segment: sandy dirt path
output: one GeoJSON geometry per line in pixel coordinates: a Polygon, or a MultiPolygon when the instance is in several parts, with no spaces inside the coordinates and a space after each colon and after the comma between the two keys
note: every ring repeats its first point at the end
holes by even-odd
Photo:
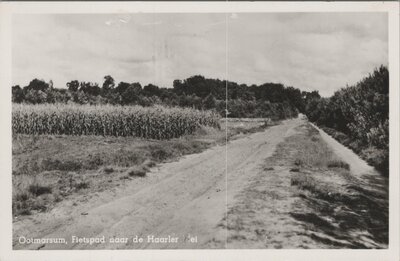
{"type": "Polygon", "coordinates": [[[48,213],[44,213],[32,218],[14,223],[14,249],[101,249],[166,248],[226,248],[227,229],[223,229],[228,205],[237,193],[242,190],[247,181],[259,173],[260,165],[274,152],[276,145],[294,133],[293,129],[303,122],[299,119],[286,120],[279,125],[270,127],[263,132],[256,133],[229,142],[227,146],[217,146],[201,153],[187,156],[176,162],[166,163],[155,169],[144,179],[140,179],[123,189],[96,194],[91,199],[72,205],[67,201],[48,213]],[[21,235],[27,238],[65,238],[68,244],[19,244],[18,240],[21,235]],[[71,243],[72,236],[81,237],[105,237],[107,243],[93,244],[71,243]],[[128,238],[128,242],[118,243],[109,243],[108,238],[128,238]],[[136,236],[144,238],[142,243],[136,243],[131,240],[136,236]],[[164,238],[157,243],[157,238],[164,238]]]}
{"type": "MultiPolygon", "coordinates": [[[[299,126],[286,133],[287,139],[278,145],[273,155],[265,160],[262,169],[258,170],[258,175],[251,176],[243,185],[243,189],[229,202],[227,220],[220,228],[227,231],[226,247],[235,249],[242,248],[248,249],[279,248],[293,249],[300,248],[387,248],[388,218],[388,184],[387,179],[370,167],[354,153],[314,126],[320,133],[322,140],[335,155],[350,165],[350,171],[342,171],[338,169],[298,167],[295,163],[304,146],[313,141],[306,130],[311,127],[305,118],[299,126]],[[299,187],[293,182],[297,177],[307,177],[308,183],[303,187],[299,187]],[[300,140],[308,140],[303,144],[300,140]]],[[[217,241],[210,245],[223,245],[221,241],[217,241]]]]}

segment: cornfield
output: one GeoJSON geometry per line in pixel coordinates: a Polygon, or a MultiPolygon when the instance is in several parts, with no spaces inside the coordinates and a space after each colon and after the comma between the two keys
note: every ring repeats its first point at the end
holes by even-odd
{"type": "Polygon", "coordinates": [[[36,105],[14,104],[12,114],[12,128],[13,134],[44,135],[91,135],[114,136],[133,136],[154,139],[167,139],[179,137],[186,134],[193,134],[201,125],[219,128],[219,115],[212,111],[202,111],[186,108],[170,108],[158,106],[152,107],[130,106],[113,106],[109,105],[95,106],[84,105],[80,106],[74,105],[36,105]]]}

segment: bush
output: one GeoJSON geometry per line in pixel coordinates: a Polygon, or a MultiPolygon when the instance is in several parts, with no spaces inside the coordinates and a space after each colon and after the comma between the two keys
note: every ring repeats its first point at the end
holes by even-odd
{"type": "Polygon", "coordinates": [[[140,177],[145,177],[148,170],[147,167],[143,166],[134,166],[136,167],[131,167],[128,171],[128,175],[131,177],[135,177],[133,176],[140,177]]]}
{"type": "Polygon", "coordinates": [[[152,159],[156,160],[157,161],[163,161],[167,159],[172,154],[165,149],[167,148],[157,147],[159,146],[154,146],[154,148],[151,148],[151,155],[152,159]]]}
{"type": "Polygon", "coordinates": [[[334,161],[329,161],[327,165],[328,168],[342,168],[348,170],[350,169],[350,167],[348,163],[338,160],[332,160],[334,161]]]}
{"type": "MultiPolygon", "coordinates": [[[[389,74],[387,67],[381,66],[368,76],[353,86],[349,86],[336,92],[329,98],[321,98],[316,96],[308,100],[306,107],[306,115],[310,120],[329,128],[323,128],[326,132],[343,144],[350,147],[357,153],[362,155],[370,163],[378,169],[388,169],[388,158],[389,142],[389,74]],[[375,149],[380,151],[376,158],[371,157],[368,152],[362,152],[369,148],[375,149]]],[[[375,151],[372,155],[376,154],[375,151]]]]}
{"type": "Polygon", "coordinates": [[[105,169],[104,167],[104,172],[107,174],[113,173],[114,171],[115,170],[111,167],[106,167],[105,169]]]}
{"type": "Polygon", "coordinates": [[[80,162],[69,160],[64,160],[62,161],[58,159],[47,158],[42,161],[41,166],[43,170],[47,170],[49,171],[53,170],[70,171],[76,171],[81,169],[82,168],[82,164],[80,162]]]}
{"type": "Polygon", "coordinates": [[[383,174],[388,175],[389,169],[389,154],[387,150],[379,149],[377,149],[373,147],[369,147],[361,152],[361,157],[365,159],[370,165],[374,166],[379,170],[383,172],[383,174]]]}
{"type": "Polygon", "coordinates": [[[77,183],[74,185],[74,186],[76,190],[78,190],[85,189],[89,187],[89,183],[84,181],[82,181],[77,183]]]}
{"type": "Polygon", "coordinates": [[[47,186],[45,186],[37,184],[31,184],[28,188],[29,192],[34,195],[37,196],[39,196],[43,194],[48,194],[52,192],[52,191],[51,187],[47,186]]]}

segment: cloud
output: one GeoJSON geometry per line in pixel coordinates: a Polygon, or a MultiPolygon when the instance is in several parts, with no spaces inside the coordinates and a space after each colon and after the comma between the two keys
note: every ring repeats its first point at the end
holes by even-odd
{"type": "Polygon", "coordinates": [[[85,81],[101,82],[104,75],[112,75],[117,81],[153,83],[170,88],[174,79],[182,79],[197,74],[212,78],[227,79],[241,83],[258,84],[269,82],[279,82],[306,90],[319,90],[322,95],[329,95],[347,84],[355,83],[381,64],[388,64],[388,45],[387,16],[382,13],[248,13],[229,14],[229,20],[224,13],[206,14],[182,14],[98,14],[14,15],[13,22],[12,54],[13,83],[24,86],[34,78],[52,79],[56,87],[63,87],[67,81],[74,79],[85,81]]]}
{"type": "Polygon", "coordinates": [[[228,35],[228,66],[229,76],[231,80],[247,83],[279,82],[306,90],[319,90],[322,95],[327,96],[347,84],[353,84],[360,80],[375,68],[382,64],[387,65],[388,56],[387,41],[387,16],[378,13],[360,14],[348,13],[330,14],[292,14],[284,13],[282,14],[241,14],[241,20],[230,20],[228,35]]]}

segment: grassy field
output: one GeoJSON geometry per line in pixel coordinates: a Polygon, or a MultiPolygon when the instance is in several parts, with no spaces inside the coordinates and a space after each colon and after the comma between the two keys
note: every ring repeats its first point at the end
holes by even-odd
{"type": "Polygon", "coordinates": [[[238,120],[233,123],[220,121],[221,127],[199,126],[194,133],[166,140],[147,139],[129,136],[125,137],[86,135],[79,136],[73,135],[39,135],[13,134],[12,160],[13,168],[13,216],[27,215],[49,210],[58,202],[74,194],[86,194],[100,191],[122,185],[132,179],[144,178],[149,169],[162,162],[173,161],[184,155],[198,153],[212,146],[226,142],[226,138],[233,139],[257,131],[261,131],[273,123],[266,124],[262,120],[262,124],[248,125],[246,121],[242,125],[238,120]]]}

